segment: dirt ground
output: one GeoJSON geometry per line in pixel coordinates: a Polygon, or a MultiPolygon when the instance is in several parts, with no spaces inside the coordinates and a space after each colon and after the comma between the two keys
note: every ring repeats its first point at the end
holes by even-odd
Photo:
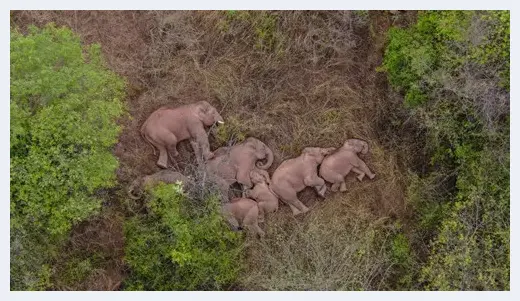
{"type": "MultiPolygon", "coordinates": [[[[121,11],[20,11],[12,13],[11,22],[23,30],[30,24],[41,26],[49,22],[69,27],[80,36],[84,44],[100,43],[108,66],[128,80],[127,108],[130,118],[121,121],[123,129],[114,151],[121,163],[117,171],[120,187],[108,192],[102,217],[77,226],[72,235],[71,248],[95,249],[105,255],[102,267],[97,275],[76,289],[99,290],[116,290],[125,276],[122,223],[126,214],[124,188],[136,178],[159,170],[152,149],[140,136],[138,129],[151,112],[163,105],[177,105],[206,100],[213,104],[232,128],[231,132],[257,137],[267,143],[276,155],[270,173],[284,160],[296,156],[305,146],[338,147],[348,138],[359,138],[369,142],[371,152],[363,159],[377,175],[375,179],[357,182],[353,176],[347,180],[349,191],[340,195],[327,195],[326,203],[309,189],[301,193],[300,199],[314,211],[326,206],[341,206],[358,203],[368,204],[375,216],[392,218],[407,215],[407,208],[404,200],[406,168],[419,169],[421,161],[409,146],[420,142],[420,133],[406,130],[409,125],[393,125],[392,118],[399,115],[400,97],[389,89],[385,75],[376,71],[382,60],[386,32],[391,25],[402,26],[414,19],[413,13],[403,12],[396,14],[378,11],[361,14],[350,12],[265,12],[121,11]]],[[[185,142],[179,145],[178,168],[183,169],[194,160],[189,144],[185,142]]],[[[232,136],[216,139],[213,135],[210,141],[213,149],[228,143],[232,136]]],[[[281,205],[279,216],[290,215],[289,207],[281,205]]]]}

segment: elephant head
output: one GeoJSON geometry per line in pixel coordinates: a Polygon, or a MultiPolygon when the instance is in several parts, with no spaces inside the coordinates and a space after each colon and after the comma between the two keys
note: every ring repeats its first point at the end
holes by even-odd
{"type": "Polygon", "coordinates": [[[194,104],[195,109],[195,113],[205,126],[210,126],[214,124],[214,123],[223,124],[224,122],[223,118],[222,117],[218,112],[215,107],[211,106],[208,102],[204,101],[200,101],[194,104]]]}
{"type": "Polygon", "coordinates": [[[268,175],[267,171],[259,169],[255,169],[250,172],[250,174],[251,182],[255,185],[260,183],[264,183],[269,184],[271,183],[269,173],[268,175]]]}
{"type": "Polygon", "coordinates": [[[358,139],[349,139],[344,143],[343,148],[354,151],[354,152],[358,153],[367,154],[369,149],[368,147],[368,143],[365,141],[358,139]]]}
{"type": "Polygon", "coordinates": [[[317,164],[321,163],[325,157],[333,153],[333,152],[337,149],[333,147],[329,148],[309,147],[307,147],[303,149],[302,153],[305,157],[309,157],[315,160],[317,164]]]}
{"type": "Polygon", "coordinates": [[[256,162],[256,167],[264,170],[269,168],[272,164],[274,159],[274,156],[272,151],[266,144],[256,138],[250,137],[244,141],[244,145],[245,144],[255,149],[255,153],[256,157],[260,160],[267,159],[267,161],[264,165],[260,162],[256,162]]]}

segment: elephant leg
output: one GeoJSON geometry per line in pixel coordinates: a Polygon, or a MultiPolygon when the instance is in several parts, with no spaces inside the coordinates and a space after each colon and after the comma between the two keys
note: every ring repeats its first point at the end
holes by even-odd
{"type": "Polygon", "coordinates": [[[341,183],[334,183],[333,185],[332,183],[331,190],[331,191],[336,192],[337,192],[339,188],[341,183]]]}
{"type": "Polygon", "coordinates": [[[256,207],[251,208],[244,218],[243,223],[243,225],[247,227],[250,231],[255,233],[262,237],[266,234],[265,233],[259,226],[258,223],[260,211],[258,206],[254,206],[256,207]]]}
{"type": "Polygon", "coordinates": [[[167,168],[168,166],[168,153],[166,147],[165,147],[162,145],[157,145],[157,147],[159,151],[159,158],[157,162],[157,165],[162,168],[167,168]]]}
{"type": "Polygon", "coordinates": [[[290,199],[286,199],[285,202],[291,206],[291,208],[293,211],[293,215],[297,215],[301,213],[305,213],[310,210],[309,209],[309,208],[304,205],[297,197],[296,194],[290,199]],[[294,210],[296,207],[297,211],[294,210]]]}
{"type": "Polygon", "coordinates": [[[347,189],[345,181],[344,181],[340,183],[340,190],[341,192],[345,192],[347,189]]]}
{"type": "Polygon", "coordinates": [[[238,169],[237,171],[236,178],[237,182],[243,185],[244,188],[252,188],[253,185],[250,178],[250,170],[244,169],[238,169]]]}
{"type": "Polygon", "coordinates": [[[294,216],[295,216],[302,213],[301,211],[297,209],[294,205],[290,204],[288,204],[291,209],[294,216]]]}
{"type": "Polygon", "coordinates": [[[360,166],[356,167],[369,177],[369,179],[373,179],[375,176],[375,174],[371,171],[363,160],[359,159],[358,164],[360,166]]]}
{"type": "Polygon", "coordinates": [[[195,137],[195,141],[199,147],[199,151],[200,159],[206,161],[214,157],[214,154],[210,150],[209,142],[208,137],[205,131],[204,131],[195,137]]]}
{"type": "Polygon", "coordinates": [[[314,186],[315,189],[319,196],[320,195],[321,197],[325,197],[326,187],[326,185],[324,184],[321,186],[314,186]]]}
{"type": "Polygon", "coordinates": [[[175,157],[179,156],[179,152],[178,152],[176,143],[174,144],[170,144],[168,147],[168,152],[170,156],[170,157],[173,161],[173,157],[175,157]]]}
{"type": "Polygon", "coordinates": [[[365,175],[365,173],[363,171],[356,167],[353,167],[352,170],[353,171],[357,174],[358,174],[357,179],[361,182],[365,175]]]}
{"type": "Polygon", "coordinates": [[[200,165],[202,164],[202,155],[201,150],[198,143],[196,141],[192,140],[190,140],[190,143],[193,149],[196,159],[197,164],[200,165]]]}
{"type": "Polygon", "coordinates": [[[265,220],[265,212],[266,212],[265,208],[265,204],[264,202],[260,202],[259,204],[258,202],[258,221],[259,223],[263,223],[265,220]]]}

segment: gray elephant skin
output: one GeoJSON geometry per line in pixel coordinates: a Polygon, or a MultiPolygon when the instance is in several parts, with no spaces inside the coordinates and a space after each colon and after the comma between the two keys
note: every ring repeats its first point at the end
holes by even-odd
{"type": "Polygon", "coordinates": [[[205,101],[200,101],[195,103],[172,108],[167,106],[159,108],[151,114],[141,127],[141,133],[144,139],[160,151],[157,165],[162,168],[167,168],[168,164],[168,154],[173,162],[173,157],[178,156],[177,143],[184,140],[189,139],[196,156],[198,164],[204,160],[208,160],[214,156],[210,150],[208,136],[205,130],[204,126],[210,126],[216,123],[223,123],[224,121],[222,117],[215,108],[205,101]]]}
{"type": "Polygon", "coordinates": [[[266,234],[258,225],[259,211],[258,203],[251,199],[245,198],[234,198],[228,203],[222,204],[222,213],[224,217],[230,224],[235,230],[237,230],[243,227],[252,232],[262,237],[266,234]]]}
{"type": "Polygon", "coordinates": [[[253,169],[258,168],[264,170],[268,169],[272,164],[274,159],[272,150],[264,143],[258,139],[250,137],[244,141],[231,147],[221,147],[214,152],[215,156],[214,158],[206,162],[208,172],[215,174],[228,181],[229,185],[233,184],[235,182],[241,183],[244,187],[249,188],[253,185],[250,178],[250,173],[253,169]],[[261,164],[260,160],[267,160],[265,164],[261,164]]]}
{"type": "Polygon", "coordinates": [[[325,157],[333,152],[335,148],[308,147],[304,149],[299,157],[294,158],[283,161],[273,174],[271,181],[271,189],[282,201],[289,205],[294,215],[296,215],[307,212],[309,209],[297,198],[297,193],[308,187],[314,187],[319,195],[323,197],[326,189],[325,181],[319,177],[317,169],[325,157]]]}
{"type": "Polygon", "coordinates": [[[256,169],[250,172],[250,176],[251,180],[254,185],[253,189],[246,189],[244,192],[244,196],[248,198],[254,199],[258,203],[259,211],[259,222],[264,222],[264,216],[277,211],[279,206],[279,200],[277,195],[269,187],[271,183],[269,175],[267,172],[268,171],[256,169]]]}
{"type": "Polygon", "coordinates": [[[349,139],[335,152],[324,159],[320,166],[319,174],[324,180],[333,184],[331,187],[331,191],[337,191],[338,189],[343,192],[347,190],[346,188],[345,177],[352,171],[358,174],[357,179],[361,182],[366,174],[371,180],[376,176],[368,167],[363,160],[358,157],[358,153],[367,154],[369,149],[367,142],[357,139],[349,139]]]}

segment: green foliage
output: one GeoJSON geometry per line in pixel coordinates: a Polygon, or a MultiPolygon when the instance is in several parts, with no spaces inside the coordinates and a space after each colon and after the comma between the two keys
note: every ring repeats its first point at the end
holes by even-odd
{"type": "Polygon", "coordinates": [[[406,29],[392,29],[389,33],[389,44],[385,54],[383,69],[387,72],[390,83],[405,94],[405,104],[411,108],[415,118],[424,126],[430,139],[425,148],[432,153],[430,172],[422,177],[414,176],[408,195],[412,205],[416,207],[418,231],[422,237],[432,237],[429,256],[421,270],[421,279],[427,289],[440,290],[500,290],[509,289],[509,98],[508,91],[509,80],[509,11],[478,12],[472,11],[436,11],[420,13],[416,26],[406,29]],[[485,96],[494,100],[486,104],[481,95],[491,91],[495,94],[485,96]]]}
{"type": "Polygon", "coordinates": [[[231,10],[224,13],[224,18],[219,23],[219,28],[224,32],[229,32],[233,26],[248,26],[254,34],[252,35],[255,49],[265,52],[273,52],[280,56],[283,52],[281,48],[283,43],[281,35],[277,31],[278,15],[272,13],[268,11],[240,11],[231,10]]]}
{"type": "Polygon", "coordinates": [[[234,142],[239,143],[243,141],[246,137],[246,135],[249,125],[247,122],[244,122],[234,117],[231,117],[227,119],[225,124],[219,126],[216,131],[216,137],[218,145],[226,145],[230,142],[234,142]]]}
{"type": "Polygon", "coordinates": [[[409,29],[393,28],[389,30],[389,43],[385,53],[383,65],[383,70],[387,71],[390,83],[396,88],[405,91],[405,100],[408,105],[415,106],[426,101],[426,93],[437,84],[433,76],[437,70],[447,70],[451,73],[460,72],[465,63],[472,62],[482,64],[499,64],[501,77],[507,88],[509,84],[509,11],[480,12],[470,11],[433,11],[421,13],[416,25],[409,29]]]}
{"type": "Polygon", "coordinates": [[[241,268],[240,245],[240,236],[236,233],[231,231],[225,223],[220,212],[220,201],[215,197],[209,197],[200,204],[196,204],[185,195],[180,184],[161,184],[154,189],[149,204],[149,213],[145,216],[134,217],[125,224],[126,245],[125,250],[126,255],[125,259],[132,271],[131,275],[126,281],[126,290],[216,290],[225,289],[234,283],[241,268]]]}
{"type": "Polygon", "coordinates": [[[109,149],[116,141],[120,129],[115,120],[123,114],[124,81],[103,66],[98,45],[82,48],[79,38],[68,29],[50,25],[42,29],[31,27],[27,36],[11,30],[10,108],[11,120],[10,138],[11,174],[10,182],[11,202],[11,289],[43,289],[49,286],[48,277],[49,263],[56,254],[58,248],[71,229],[72,225],[89,217],[99,209],[101,200],[94,195],[98,189],[114,186],[115,182],[114,172],[119,163],[109,149]]]}

